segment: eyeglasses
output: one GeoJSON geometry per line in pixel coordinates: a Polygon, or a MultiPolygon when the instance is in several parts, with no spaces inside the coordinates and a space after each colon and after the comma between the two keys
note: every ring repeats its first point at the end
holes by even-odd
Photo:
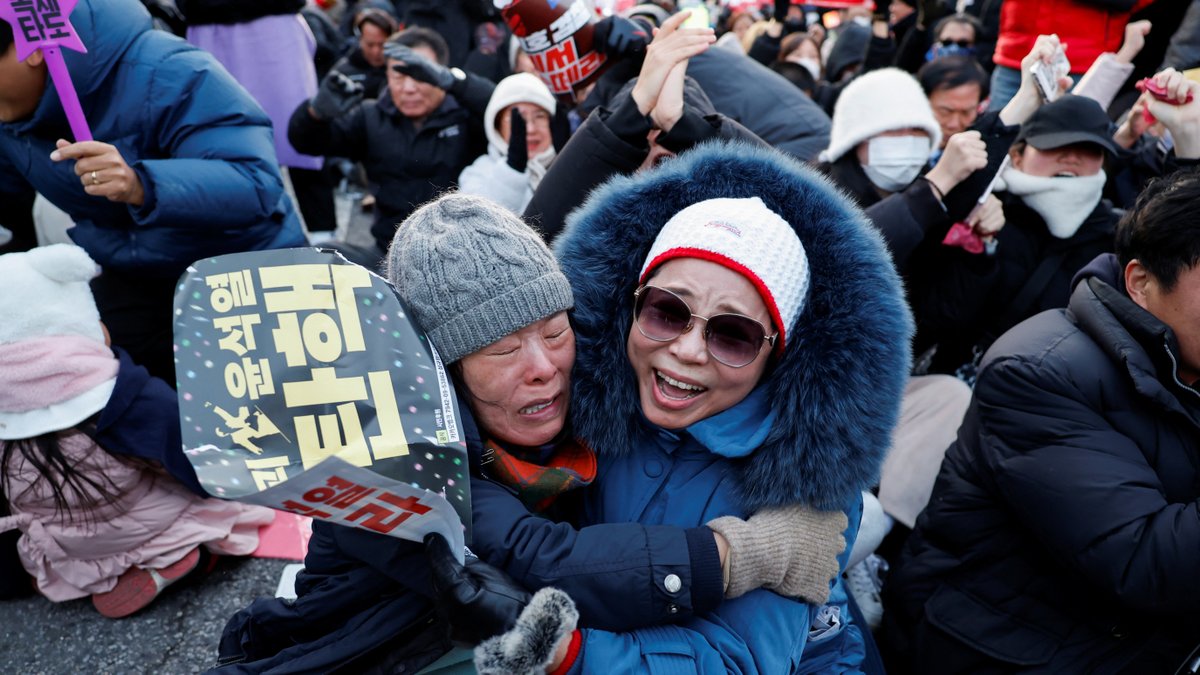
{"type": "Polygon", "coordinates": [[[943,47],[955,46],[961,49],[969,49],[974,47],[973,41],[963,39],[958,40],[941,40],[936,43],[943,47]]]}
{"type": "Polygon", "coordinates": [[[689,305],[681,298],[670,291],[650,285],[644,285],[635,290],[634,320],[639,332],[648,339],[660,342],[672,341],[691,329],[694,324],[693,319],[703,319],[705,323],[704,336],[708,353],[717,361],[730,367],[739,368],[750,364],[759,356],[763,341],[774,347],[778,334],[766,336],[766,330],[762,323],[745,315],[728,313],[705,317],[693,313],[689,305]]]}

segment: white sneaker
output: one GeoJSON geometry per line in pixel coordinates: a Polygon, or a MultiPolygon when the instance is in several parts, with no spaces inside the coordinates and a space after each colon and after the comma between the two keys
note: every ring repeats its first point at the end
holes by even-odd
{"type": "Polygon", "coordinates": [[[853,597],[870,629],[874,631],[879,627],[884,613],[880,593],[882,586],[882,573],[886,573],[888,563],[877,554],[872,554],[858,564],[847,569],[844,575],[847,590],[853,597]]]}

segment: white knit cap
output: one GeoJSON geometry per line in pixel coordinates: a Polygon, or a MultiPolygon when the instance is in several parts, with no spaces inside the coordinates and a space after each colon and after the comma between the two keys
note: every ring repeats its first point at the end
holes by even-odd
{"type": "Polygon", "coordinates": [[[931,149],[939,147],[942,133],[927,98],[916,79],[906,72],[897,68],[887,68],[869,72],[853,80],[839,96],[833,114],[829,146],[818,158],[825,162],[835,162],[862,142],[884,132],[906,129],[919,129],[929,133],[931,149]]]}
{"type": "Polygon", "coordinates": [[[781,337],[777,344],[778,349],[782,349],[804,306],[810,277],[805,249],[791,226],[757,197],[747,198],[717,198],[696,203],[675,214],[660,231],[646,258],[638,278],[643,284],[651,272],[665,262],[676,258],[698,258],[719,264],[741,274],[753,283],[762,298],[781,337]]]}
{"type": "Polygon", "coordinates": [[[557,103],[547,86],[535,75],[528,73],[518,73],[505,78],[498,83],[486,108],[484,118],[486,135],[490,144],[507,151],[507,144],[497,130],[497,117],[503,109],[510,105],[523,102],[533,104],[547,111],[551,116],[555,115],[557,103]]]}

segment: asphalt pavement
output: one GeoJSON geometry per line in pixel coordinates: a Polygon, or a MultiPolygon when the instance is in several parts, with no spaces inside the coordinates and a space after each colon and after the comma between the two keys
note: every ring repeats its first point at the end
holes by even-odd
{"type": "Polygon", "coordinates": [[[38,595],[18,600],[0,601],[0,672],[6,675],[130,673],[177,674],[202,672],[214,665],[221,632],[227,619],[257,597],[274,595],[286,560],[222,558],[213,573],[194,582],[170,587],[145,610],[122,620],[110,620],[98,615],[88,598],[55,604],[38,595]]]}

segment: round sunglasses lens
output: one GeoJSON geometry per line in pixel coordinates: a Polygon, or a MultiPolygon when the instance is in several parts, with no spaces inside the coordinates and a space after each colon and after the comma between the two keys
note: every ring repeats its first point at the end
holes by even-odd
{"type": "Polygon", "coordinates": [[[667,292],[648,286],[638,298],[637,323],[644,335],[650,339],[664,341],[676,338],[683,332],[691,318],[690,309],[682,300],[667,292]]]}
{"type": "Polygon", "coordinates": [[[709,320],[707,326],[707,338],[708,348],[713,357],[724,364],[735,367],[745,366],[755,360],[765,337],[762,326],[748,317],[732,315],[718,315],[709,320]]]}

